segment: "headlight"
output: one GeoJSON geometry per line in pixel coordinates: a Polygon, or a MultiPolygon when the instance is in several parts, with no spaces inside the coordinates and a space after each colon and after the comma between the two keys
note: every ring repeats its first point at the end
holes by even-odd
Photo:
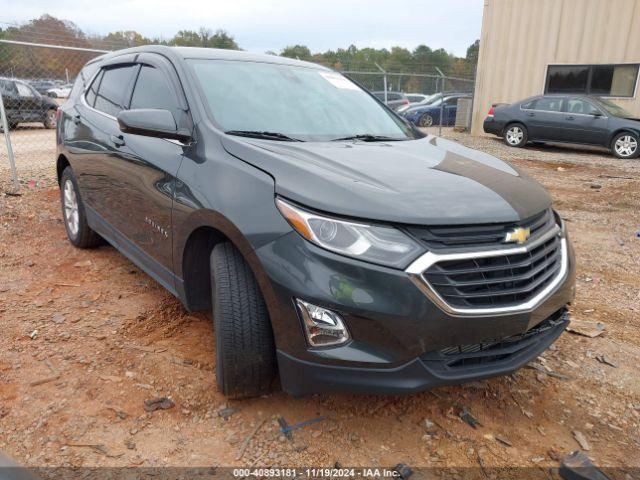
{"type": "Polygon", "coordinates": [[[378,264],[400,268],[404,268],[422,252],[422,248],[413,240],[395,228],[357,223],[321,216],[292,205],[280,199],[276,199],[276,204],[279,210],[297,232],[310,241],[323,248],[351,257],[378,264]]]}

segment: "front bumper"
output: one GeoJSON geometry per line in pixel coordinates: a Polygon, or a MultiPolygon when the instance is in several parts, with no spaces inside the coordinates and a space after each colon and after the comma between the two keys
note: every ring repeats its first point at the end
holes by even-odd
{"type": "Polygon", "coordinates": [[[430,352],[397,367],[385,369],[379,368],[365,368],[323,365],[298,359],[278,350],[278,361],[283,389],[289,393],[299,396],[315,393],[342,392],[388,394],[408,394],[435,387],[461,383],[508,374],[520,368],[543,352],[558,338],[569,323],[568,315],[565,310],[561,310],[544,322],[544,327],[539,333],[535,327],[527,337],[509,342],[488,343],[486,350],[479,344],[458,347],[456,353],[445,352],[430,352]]]}
{"type": "Polygon", "coordinates": [[[284,390],[296,395],[333,391],[372,393],[410,393],[434,386],[458,383],[509,373],[536,357],[560,335],[565,326],[560,324],[523,348],[496,361],[462,369],[442,368],[450,360],[439,358],[439,353],[453,347],[475,345],[521,335],[559,315],[564,315],[565,308],[575,295],[575,264],[573,252],[569,241],[567,255],[568,265],[563,279],[543,301],[526,311],[471,316],[448,312],[439,306],[422,291],[407,272],[354,260],[319,248],[292,232],[255,251],[256,256],[264,268],[273,294],[267,298],[276,343],[281,382],[284,390]],[[348,344],[335,348],[313,349],[307,345],[294,303],[295,297],[341,313],[353,338],[348,344]]]}

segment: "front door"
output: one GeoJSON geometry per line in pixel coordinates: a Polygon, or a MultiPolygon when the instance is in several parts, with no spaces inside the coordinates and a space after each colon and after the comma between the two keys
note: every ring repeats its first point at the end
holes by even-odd
{"type": "Polygon", "coordinates": [[[564,131],[565,137],[565,141],[585,144],[606,145],[608,138],[608,119],[601,110],[591,103],[584,99],[580,98],[570,98],[565,101],[564,110],[565,126],[564,131]]]}

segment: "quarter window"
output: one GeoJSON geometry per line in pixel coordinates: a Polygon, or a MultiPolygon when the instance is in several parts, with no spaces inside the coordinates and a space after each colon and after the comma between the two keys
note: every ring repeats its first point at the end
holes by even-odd
{"type": "Polygon", "coordinates": [[[102,77],[104,72],[102,70],[96,77],[88,90],[85,98],[88,105],[92,107],[94,106],[98,88],[102,77]]]}
{"type": "Polygon", "coordinates": [[[130,109],[139,109],[148,108],[169,110],[173,115],[176,121],[180,121],[180,110],[173,90],[169,85],[163,73],[154,67],[143,65],[140,71],[131,100],[130,109]]]}
{"type": "Polygon", "coordinates": [[[102,76],[95,99],[94,108],[110,115],[115,116],[124,108],[125,94],[128,90],[135,66],[131,65],[125,67],[113,68],[105,70],[102,76]]]}
{"type": "Polygon", "coordinates": [[[638,76],[639,64],[612,65],[549,65],[547,73],[545,93],[577,93],[604,96],[633,97],[638,76]]]}

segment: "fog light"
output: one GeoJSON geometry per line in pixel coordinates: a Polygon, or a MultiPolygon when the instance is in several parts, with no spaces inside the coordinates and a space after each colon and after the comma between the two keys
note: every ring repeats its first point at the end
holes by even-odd
{"type": "Polygon", "coordinates": [[[340,315],[330,310],[296,299],[296,303],[302,317],[305,332],[308,341],[311,346],[315,347],[334,346],[346,343],[350,338],[349,334],[340,315]]]}

